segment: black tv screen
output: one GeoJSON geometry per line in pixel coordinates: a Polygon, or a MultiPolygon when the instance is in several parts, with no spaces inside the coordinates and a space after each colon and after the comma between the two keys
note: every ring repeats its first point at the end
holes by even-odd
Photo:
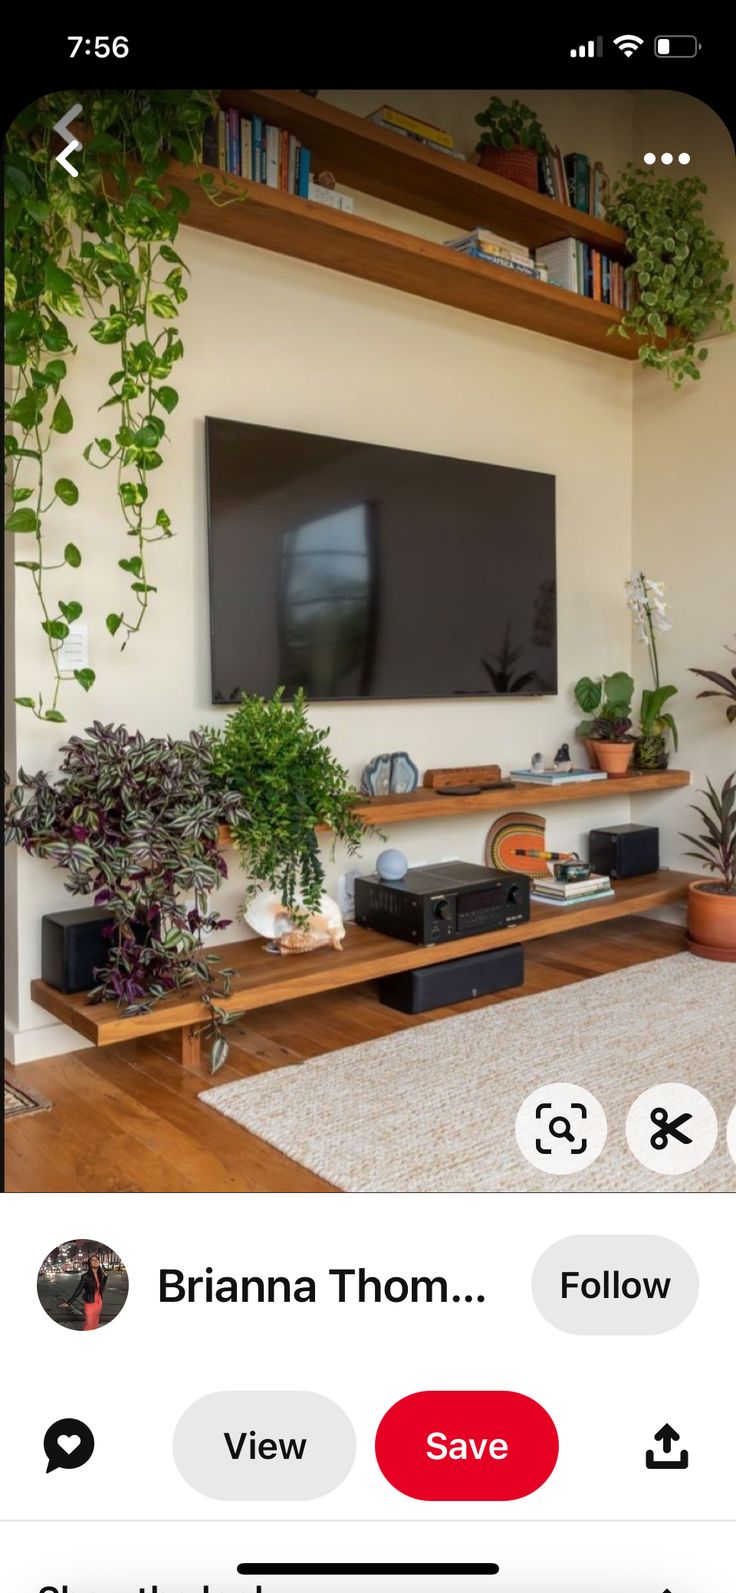
{"type": "Polygon", "coordinates": [[[281,685],[289,698],[300,685],[313,701],[553,694],[557,689],[555,566],[555,479],[552,475],[278,428],[210,418],[206,419],[213,702],[236,703],[243,692],[268,696],[281,685]]]}

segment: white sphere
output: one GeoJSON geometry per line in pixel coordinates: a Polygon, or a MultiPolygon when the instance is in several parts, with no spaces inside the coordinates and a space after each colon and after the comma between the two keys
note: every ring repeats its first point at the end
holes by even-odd
{"type": "Polygon", "coordinates": [[[387,848],[380,853],[376,861],[376,871],[380,879],[387,881],[398,881],[404,877],[408,868],[408,860],[402,852],[394,848],[387,848]]]}

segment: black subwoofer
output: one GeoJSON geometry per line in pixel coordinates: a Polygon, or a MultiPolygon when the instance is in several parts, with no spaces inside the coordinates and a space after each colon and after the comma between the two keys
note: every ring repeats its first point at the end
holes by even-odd
{"type": "Polygon", "coordinates": [[[608,875],[615,880],[656,872],[659,867],[659,831],[657,827],[632,824],[621,824],[591,830],[589,837],[589,861],[594,872],[608,875]]]}
{"type": "Polygon", "coordinates": [[[419,1014],[441,1007],[502,991],[522,984],[524,976],[524,953],[522,944],[515,944],[389,976],[379,981],[379,993],[382,1003],[408,1014],[419,1014]]]}
{"type": "Polygon", "coordinates": [[[91,907],[44,915],[42,922],[42,977],[45,982],[66,994],[84,992],[95,984],[95,970],[106,966],[110,953],[110,939],[102,933],[104,927],[112,924],[111,914],[102,908],[91,907]]]}

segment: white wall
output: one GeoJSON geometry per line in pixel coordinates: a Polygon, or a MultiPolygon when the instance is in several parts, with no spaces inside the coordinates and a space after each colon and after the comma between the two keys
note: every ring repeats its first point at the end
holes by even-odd
{"type": "MultiPolygon", "coordinates": [[[[182,733],[221,714],[210,706],[203,419],[208,414],[319,431],[550,472],[557,476],[560,697],[546,700],[347,705],[314,710],[315,721],[330,724],[332,747],[356,780],[364,763],[377,752],[404,747],[420,766],[497,760],[508,768],[539,749],[550,757],[576,721],[568,686],[583,672],[596,674],[629,664],[631,639],[622,583],[632,564],[632,369],[627,363],[189,229],[182,230],[180,247],[191,269],[191,296],[181,315],[186,355],[180,369],[181,402],[170,423],[172,442],[158,488],[179,535],[153,552],[150,577],[159,587],[144,628],[122,655],[104,630],[104,614],[125,602],[126,580],[116,562],[131,551],[120,531],[112,476],[97,474],[78,461],[82,445],[101,430],[97,409],[116,356],[81,336],[69,393],[76,429],[54,445],[53,468],[80,481],[81,503],[57,516],[59,541],[74,535],[86,562],[58,594],[80,596],[90,623],[90,662],[99,680],[88,700],[71,689],[63,700],[73,731],[93,719],[120,720],[147,733],[182,733]]],[[[25,855],[12,861],[19,882],[10,888],[10,1056],[19,1061],[81,1044],[30,1002],[29,983],[39,973],[41,914],[70,905],[61,873],[25,855]]],[[[624,115],[615,123],[613,96],[560,96],[556,137],[564,146],[590,148],[616,169],[630,153],[630,96],[621,96],[624,115]],[[584,104],[596,115],[597,144],[570,119],[584,104]]],[[[390,838],[414,860],[451,855],[480,859],[487,822],[469,817],[458,821],[397,827],[390,838]]],[[[35,609],[20,582],[14,647],[18,693],[32,692],[47,671],[35,609]]],[[[18,710],[15,765],[50,766],[59,737],[18,710]]],[[[578,847],[602,809],[582,803],[549,812],[548,834],[557,848],[578,847]]],[[[652,428],[664,437],[680,400],[660,382],[651,401],[652,428]]],[[[237,909],[242,886],[235,871],[216,902],[227,916],[237,909]]],[[[705,591],[699,613],[701,655],[713,636],[705,591]]],[[[605,804],[606,823],[629,817],[629,803],[622,798],[605,804]]],[[[642,541],[641,562],[668,578],[654,552],[642,541]]],[[[372,107],[400,91],[367,91],[372,107]]],[[[379,845],[367,845],[361,861],[370,867],[379,845]]],[[[442,108],[428,100],[424,112],[440,121],[442,108]]],[[[633,495],[637,514],[646,502],[643,487],[633,495]]],[[[475,109],[487,91],[469,91],[475,109]]],[[[661,823],[671,797],[656,812],[661,823]]]]}

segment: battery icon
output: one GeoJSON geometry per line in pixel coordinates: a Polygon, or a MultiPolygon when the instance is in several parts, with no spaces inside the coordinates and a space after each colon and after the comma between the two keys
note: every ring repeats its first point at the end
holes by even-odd
{"type": "Polygon", "coordinates": [[[664,35],[656,36],[654,44],[655,53],[657,57],[672,59],[693,58],[697,55],[701,47],[695,35],[679,34],[677,35],[664,35]]]}

